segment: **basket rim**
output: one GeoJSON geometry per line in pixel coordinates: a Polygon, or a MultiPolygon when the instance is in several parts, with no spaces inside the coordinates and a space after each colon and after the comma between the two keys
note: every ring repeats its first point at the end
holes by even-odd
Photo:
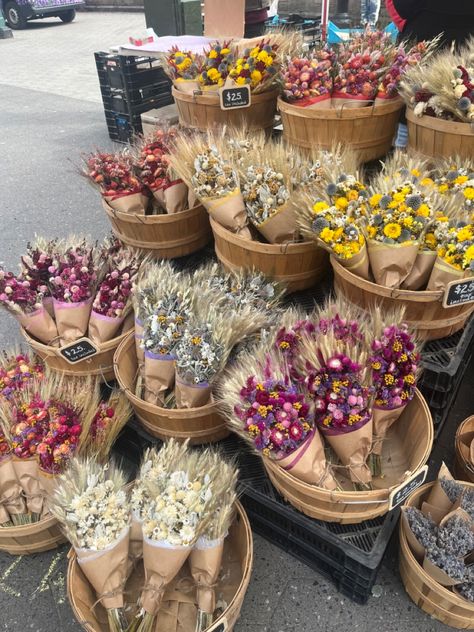
{"type": "Polygon", "coordinates": [[[431,129],[435,131],[466,136],[470,136],[474,141],[474,132],[470,123],[442,120],[425,114],[420,117],[416,116],[412,108],[408,107],[406,109],[406,118],[412,123],[419,126],[431,129]]]}
{"type": "MultiPolygon", "coordinates": [[[[254,561],[254,547],[252,531],[246,511],[240,501],[236,499],[236,506],[238,514],[245,528],[247,550],[245,558],[245,569],[238,587],[232,599],[220,617],[225,617],[226,613],[232,609],[235,605],[237,598],[242,594],[242,603],[249,585],[252,573],[254,561]]],[[[81,622],[80,613],[75,601],[71,588],[74,570],[77,565],[77,557],[72,547],[68,555],[67,582],[67,589],[68,597],[71,607],[76,618],[80,625],[91,632],[98,632],[86,622],[81,622]]],[[[216,620],[213,625],[218,621],[216,620]]]]}
{"type": "Polygon", "coordinates": [[[54,516],[50,515],[39,520],[39,521],[23,525],[19,525],[8,527],[4,527],[0,529],[0,544],[2,540],[2,536],[11,537],[17,534],[22,536],[26,536],[31,534],[40,532],[46,529],[58,524],[57,520],[54,516]]]}
{"type": "MultiPolygon", "coordinates": [[[[63,359],[59,352],[59,348],[47,345],[35,339],[22,327],[20,327],[20,331],[27,342],[33,349],[38,350],[50,356],[54,356],[63,359]]],[[[98,352],[95,357],[97,357],[112,350],[128,335],[133,332],[134,328],[132,327],[118,336],[100,345],[94,345],[98,348],[98,352]]],[[[82,360],[76,363],[76,366],[81,365],[82,360]]],[[[83,358],[86,360],[90,358],[83,358]]]]}
{"type": "Polygon", "coordinates": [[[277,109],[285,114],[296,115],[301,118],[320,120],[318,119],[331,120],[342,120],[361,119],[382,116],[386,115],[401,109],[404,105],[403,101],[399,96],[389,102],[373,107],[369,106],[358,108],[351,108],[343,109],[318,107],[317,109],[309,109],[300,107],[284,101],[280,95],[277,102],[277,109]]]}
{"type": "MultiPolygon", "coordinates": [[[[264,467],[272,472],[274,477],[292,484],[291,490],[296,484],[299,490],[311,496],[312,491],[317,490],[321,496],[326,496],[325,502],[338,503],[353,502],[357,499],[361,499],[359,503],[363,504],[367,501],[376,501],[382,503],[387,502],[391,491],[400,485],[402,481],[390,487],[364,491],[336,490],[332,491],[309,484],[295,477],[275,463],[269,459],[264,457],[264,467]],[[364,501],[361,497],[365,497],[364,501]]],[[[415,396],[424,411],[427,422],[427,446],[424,455],[416,465],[412,472],[417,472],[427,461],[432,450],[434,439],[434,426],[430,410],[426,401],[420,391],[416,387],[415,392],[415,396]]]]}
{"type": "Polygon", "coordinates": [[[188,209],[175,213],[166,213],[158,215],[143,215],[127,213],[121,211],[117,211],[108,205],[104,199],[103,204],[105,212],[110,216],[114,217],[124,222],[128,223],[148,225],[165,224],[177,223],[182,221],[186,221],[191,217],[203,213],[207,216],[207,212],[202,204],[198,204],[190,209],[188,209]]]}
{"type": "Polygon", "coordinates": [[[185,409],[171,409],[163,408],[147,402],[139,398],[126,386],[120,373],[119,361],[120,357],[134,342],[134,330],[128,332],[126,337],[119,344],[114,354],[113,362],[114,372],[120,388],[134,405],[141,409],[145,409],[148,407],[154,408],[153,413],[162,417],[181,417],[184,410],[189,413],[201,411],[203,415],[207,415],[211,412],[218,412],[217,402],[213,401],[200,407],[189,408],[185,409]]]}
{"type": "MultiPolygon", "coordinates": [[[[220,100],[215,98],[218,94],[217,90],[215,93],[189,94],[179,90],[173,84],[172,89],[172,96],[176,99],[183,101],[209,106],[216,106],[220,108],[220,100]]],[[[276,98],[280,94],[280,90],[277,86],[276,88],[262,92],[251,94],[251,106],[256,103],[262,103],[276,98]]]]}
{"type": "MultiPolygon", "coordinates": [[[[455,604],[464,608],[474,611],[474,603],[472,604],[467,600],[461,598],[455,593],[450,591],[445,587],[434,581],[425,571],[415,558],[408,544],[402,520],[401,519],[399,529],[400,543],[400,547],[411,566],[416,565],[418,571],[424,582],[433,590],[439,590],[441,596],[449,600],[454,600],[455,604]]],[[[406,501],[403,506],[413,506],[413,501],[416,500],[429,489],[435,485],[436,481],[431,481],[417,488],[409,497],[406,501]]],[[[474,483],[466,481],[457,481],[462,484],[474,488],[474,483]]]]}

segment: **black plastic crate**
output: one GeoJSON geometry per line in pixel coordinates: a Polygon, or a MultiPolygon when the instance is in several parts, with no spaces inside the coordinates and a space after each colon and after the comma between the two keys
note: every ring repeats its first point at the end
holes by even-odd
{"type": "Polygon", "coordinates": [[[133,135],[142,132],[142,125],[140,115],[134,115],[130,116],[129,114],[106,110],[105,115],[109,136],[114,141],[122,143],[128,143],[132,139],[133,135]]]}
{"type": "Polygon", "coordinates": [[[105,89],[102,90],[102,98],[105,110],[112,110],[117,112],[139,114],[146,112],[154,108],[158,108],[173,102],[171,92],[167,90],[167,86],[158,85],[152,86],[146,89],[140,89],[138,97],[133,99],[128,97],[127,94],[121,91],[113,91],[105,89]]]}
{"type": "Polygon", "coordinates": [[[133,56],[113,54],[104,52],[96,52],[95,55],[96,66],[101,84],[117,89],[128,90],[138,89],[143,87],[162,82],[170,82],[162,67],[161,61],[153,57],[141,56],[133,56]]]}

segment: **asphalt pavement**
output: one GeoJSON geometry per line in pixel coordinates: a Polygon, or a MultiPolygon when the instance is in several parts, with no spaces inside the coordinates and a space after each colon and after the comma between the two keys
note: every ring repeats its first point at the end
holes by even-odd
{"type": "MultiPolygon", "coordinates": [[[[90,234],[94,238],[102,238],[109,230],[108,222],[101,208],[97,194],[78,173],[81,152],[110,147],[95,72],[93,52],[124,41],[142,25],[143,16],[124,13],[81,13],[72,25],[56,25],[53,19],[15,34],[14,40],[0,40],[0,259],[7,268],[15,269],[21,252],[35,233],[53,237],[73,232],[90,234]],[[60,62],[61,73],[57,71],[56,61],[64,55],[69,63],[60,62]],[[85,91],[81,97],[81,80],[85,91]]],[[[392,542],[378,577],[373,596],[365,606],[359,606],[339,594],[329,580],[255,535],[255,562],[251,583],[235,632],[341,632],[373,630],[380,632],[440,632],[451,629],[430,618],[417,608],[406,595],[398,573],[396,540],[392,542]]],[[[0,552],[0,629],[12,632],[74,632],[83,628],[75,621],[67,600],[65,578],[67,546],[56,551],[24,557],[13,557],[0,552]]],[[[437,445],[433,459],[451,462],[455,427],[472,410],[467,403],[472,386],[466,382],[461,391],[445,431],[437,445]]],[[[19,340],[18,326],[12,318],[0,311],[0,350],[19,340]]]]}

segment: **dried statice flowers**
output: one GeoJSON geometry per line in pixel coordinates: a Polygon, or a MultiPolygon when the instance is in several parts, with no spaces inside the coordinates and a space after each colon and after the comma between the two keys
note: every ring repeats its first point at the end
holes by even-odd
{"type": "Polygon", "coordinates": [[[426,549],[436,544],[437,525],[430,517],[426,516],[418,509],[414,507],[408,507],[405,512],[410,528],[417,539],[423,546],[426,549]]]}

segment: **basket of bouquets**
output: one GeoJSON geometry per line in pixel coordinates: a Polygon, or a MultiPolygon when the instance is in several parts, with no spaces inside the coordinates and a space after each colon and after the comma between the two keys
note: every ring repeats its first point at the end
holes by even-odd
{"type": "Polygon", "coordinates": [[[469,415],[459,426],[456,433],[455,442],[455,473],[457,478],[474,483],[474,417],[469,415]]]}
{"type": "Polygon", "coordinates": [[[456,52],[447,49],[429,57],[425,64],[407,69],[400,84],[400,93],[407,104],[407,116],[409,132],[409,146],[414,149],[429,156],[443,156],[447,158],[456,154],[463,158],[471,159],[474,146],[474,136],[471,125],[474,115],[474,100],[472,89],[474,78],[472,67],[472,43],[470,42],[456,52]]]}
{"type": "Polygon", "coordinates": [[[0,548],[13,554],[34,553],[53,548],[63,541],[49,510],[48,498],[55,488],[58,475],[68,467],[70,459],[77,454],[94,455],[104,462],[118,434],[130,416],[131,410],[125,397],[114,391],[108,399],[101,400],[98,378],[67,378],[47,374],[40,382],[33,382],[16,394],[12,401],[0,404],[3,456],[0,471],[0,479],[2,483],[2,500],[8,500],[4,507],[12,509],[9,520],[0,531],[0,548]],[[19,511],[20,503],[23,510],[19,511]]]}
{"type": "Polygon", "coordinates": [[[163,64],[163,70],[167,73],[176,89],[186,93],[191,94],[195,91],[199,90],[199,84],[198,79],[203,60],[202,55],[196,54],[189,51],[181,51],[177,46],[173,46],[168,53],[163,64]]]}
{"type": "Polygon", "coordinates": [[[471,629],[474,616],[474,568],[472,564],[474,549],[474,487],[472,483],[455,481],[443,462],[436,481],[424,485],[411,494],[402,510],[402,519],[400,525],[400,572],[406,591],[418,606],[433,617],[452,627],[460,629],[471,629]]]}
{"type": "MultiPolygon", "coordinates": [[[[252,570],[252,544],[249,523],[241,506],[236,500],[236,480],[238,472],[233,464],[225,462],[218,453],[207,451],[201,454],[171,440],[158,452],[152,448],[144,456],[137,481],[133,484],[130,501],[128,561],[121,541],[121,565],[117,564],[120,556],[104,553],[111,558],[117,571],[115,575],[106,572],[105,565],[101,563],[99,569],[92,569],[90,564],[82,568],[80,551],[69,555],[68,593],[75,616],[89,632],[104,632],[108,630],[182,630],[186,632],[204,632],[209,626],[223,624],[231,632],[239,614],[252,570]],[[112,596],[118,598],[113,602],[109,601],[112,596]]],[[[98,510],[93,523],[99,532],[106,528],[113,529],[110,514],[98,510]]],[[[108,474],[97,473],[98,485],[102,488],[108,474]]],[[[68,488],[73,489],[74,483],[67,481],[68,488]]],[[[98,552],[93,555],[101,559],[103,554],[98,552]]],[[[109,492],[118,496],[120,489],[109,492]]],[[[91,487],[87,496],[94,497],[91,487]]],[[[70,508],[74,518],[75,507],[70,508]]]]}
{"type": "MultiPolygon", "coordinates": [[[[254,354],[258,361],[245,357],[241,363],[228,368],[229,377],[221,385],[223,405],[228,414],[230,427],[259,448],[265,468],[277,490],[299,510],[313,518],[344,523],[356,523],[382,515],[388,511],[390,494],[411,475],[423,468],[431,449],[433,438],[433,426],[428,407],[416,388],[418,352],[416,340],[397,314],[383,316],[363,312],[349,303],[340,300],[303,317],[293,311],[282,317],[283,327],[264,340],[254,354]],[[273,388],[275,376],[280,378],[284,393],[293,385],[298,395],[292,394],[293,400],[309,411],[304,420],[299,420],[294,434],[307,448],[303,455],[295,451],[295,458],[282,463],[285,454],[277,451],[288,446],[288,432],[293,422],[284,415],[273,428],[273,415],[285,401],[286,395],[275,403],[278,393],[273,388]],[[327,450],[321,452],[311,443],[303,443],[312,423],[327,450]],[[379,363],[379,354],[384,352],[391,357],[390,365],[379,363]],[[390,415],[374,413],[375,400],[383,413],[390,410],[390,415]],[[395,351],[388,348],[396,342],[401,344],[395,351]],[[309,461],[310,469],[299,471],[309,461]]],[[[283,411],[291,415],[291,405],[283,411]]]]}
{"type": "Polygon", "coordinates": [[[268,292],[268,284],[258,283],[253,287],[250,282],[239,292],[235,291],[231,300],[223,285],[210,282],[199,272],[194,276],[175,272],[165,265],[160,265],[140,279],[136,294],[136,310],[140,320],[135,340],[131,337],[127,338],[117,352],[115,359],[115,372],[120,383],[141,421],[150,432],[161,437],[174,436],[181,439],[192,437],[194,442],[214,441],[228,432],[212,397],[212,385],[219,376],[236,344],[255,334],[270,322],[270,317],[260,311],[262,301],[268,292]],[[159,284],[147,285],[158,280],[159,284]],[[143,355],[143,364],[138,366],[143,355]]]}
{"type": "Polygon", "coordinates": [[[2,305],[18,314],[24,337],[51,369],[78,375],[97,374],[106,377],[113,375],[112,364],[113,353],[121,337],[129,328],[128,316],[131,312],[131,286],[143,258],[116,242],[107,238],[99,247],[80,236],[71,236],[64,240],[45,240],[41,238],[28,246],[27,256],[22,257],[22,270],[17,278],[11,272],[3,275],[4,288],[2,305]],[[37,295],[36,312],[41,315],[42,328],[38,327],[38,315],[25,313],[21,301],[23,294],[18,298],[17,287],[21,283],[22,289],[27,283],[29,295],[35,287],[37,295]],[[63,352],[69,347],[84,340],[86,346],[82,345],[83,357],[63,352]],[[46,270],[34,261],[42,260],[50,262],[46,270]],[[49,327],[43,326],[46,321],[49,327]]]}
{"type": "Polygon", "coordinates": [[[438,160],[429,178],[425,179],[426,185],[436,186],[436,190],[443,195],[463,194],[465,211],[474,212],[474,164],[471,160],[457,156],[452,157],[438,160]]]}

